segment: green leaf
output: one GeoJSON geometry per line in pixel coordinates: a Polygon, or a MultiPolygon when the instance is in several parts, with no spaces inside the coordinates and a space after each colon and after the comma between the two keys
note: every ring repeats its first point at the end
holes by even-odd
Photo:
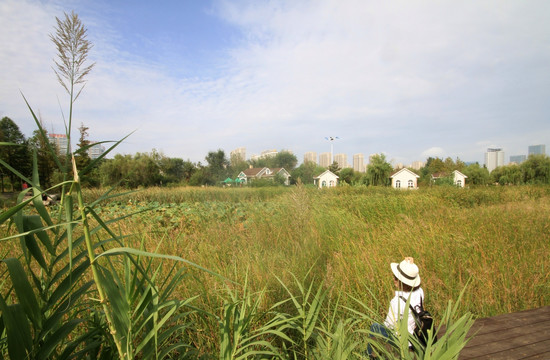
{"type": "Polygon", "coordinates": [[[7,265],[12,283],[24,313],[26,314],[37,329],[40,329],[42,324],[42,320],[40,308],[37,301],[24,269],[18,259],[12,258],[0,260],[7,265]]]}
{"type": "Polygon", "coordinates": [[[133,255],[150,257],[155,258],[159,258],[172,260],[182,262],[196,268],[222,279],[228,281],[232,282],[232,281],[214,272],[194,263],[190,261],[174,255],[168,255],[148,252],[131,248],[125,247],[120,247],[107,250],[97,256],[95,261],[101,257],[117,255],[125,254],[126,255],[133,255]]]}
{"type": "Polygon", "coordinates": [[[31,358],[30,356],[32,349],[32,338],[29,323],[22,308],[21,304],[7,305],[3,297],[0,297],[0,310],[2,311],[1,318],[5,327],[5,335],[7,338],[8,348],[8,352],[11,359],[26,359],[31,358]]]}

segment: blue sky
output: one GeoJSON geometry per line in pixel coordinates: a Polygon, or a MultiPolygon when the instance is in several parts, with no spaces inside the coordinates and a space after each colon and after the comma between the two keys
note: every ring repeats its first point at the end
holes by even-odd
{"type": "Polygon", "coordinates": [[[88,59],[97,63],[75,107],[75,128],[85,123],[93,140],[117,140],[136,130],[117,150],[126,154],[158,150],[168,156],[204,162],[206,152],[222,148],[227,153],[244,145],[249,156],[268,149],[291,149],[301,162],[306,151],[328,152],[331,148],[326,136],[338,136],[333,153],[347,153],[349,163],[354,153],[385,153],[394,164],[425,160],[428,156],[449,157],[482,162],[487,147],[502,147],[508,156],[527,153],[527,145],[550,144],[550,15],[550,2],[544,0],[514,1],[367,1],[363,0],[267,1],[154,1],[0,0],[0,70],[0,116],[10,116],[28,137],[36,129],[19,92],[24,94],[50,131],[64,132],[62,110],[66,112],[67,99],[52,70],[55,49],[48,36],[54,32],[55,18],[75,9],[88,29],[88,38],[94,45],[88,59]]]}

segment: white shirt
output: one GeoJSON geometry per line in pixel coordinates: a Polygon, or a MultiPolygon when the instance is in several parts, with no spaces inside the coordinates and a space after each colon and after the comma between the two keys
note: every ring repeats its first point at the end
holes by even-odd
{"type": "MultiPolygon", "coordinates": [[[[424,296],[423,288],[419,288],[411,293],[400,291],[395,291],[395,297],[390,301],[390,305],[386,319],[383,324],[388,328],[395,330],[397,330],[397,322],[402,318],[404,311],[406,307],[406,302],[401,299],[400,296],[403,296],[403,298],[407,299],[411,296],[410,304],[413,308],[423,302],[424,296]]],[[[414,334],[413,333],[415,326],[414,318],[410,309],[409,308],[408,321],[408,330],[410,334],[414,334]]]]}

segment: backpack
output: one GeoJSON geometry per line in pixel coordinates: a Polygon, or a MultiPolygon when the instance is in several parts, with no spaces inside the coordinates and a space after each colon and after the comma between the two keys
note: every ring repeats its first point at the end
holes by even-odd
{"type": "MultiPolygon", "coordinates": [[[[416,324],[415,326],[414,333],[415,336],[425,348],[429,337],[428,330],[431,330],[434,323],[432,315],[428,311],[423,308],[422,297],[421,300],[420,305],[415,306],[414,308],[409,304],[410,309],[416,324]]],[[[434,335],[433,340],[434,345],[437,341],[437,335],[434,335]]],[[[399,297],[406,303],[408,301],[402,296],[399,297]]]]}

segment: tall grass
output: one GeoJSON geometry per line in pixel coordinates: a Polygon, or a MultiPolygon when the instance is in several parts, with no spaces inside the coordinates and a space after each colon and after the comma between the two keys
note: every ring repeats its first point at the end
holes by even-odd
{"type": "MultiPolygon", "coordinates": [[[[310,278],[324,288],[330,301],[338,300],[341,306],[356,308],[355,297],[380,317],[384,316],[393,290],[389,263],[399,261],[405,256],[413,256],[420,267],[429,309],[440,319],[446,314],[448,301],[457,299],[469,280],[469,285],[458,308],[459,313],[470,313],[482,317],[543,306],[550,302],[548,270],[550,263],[549,192],[546,187],[475,188],[471,189],[435,188],[412,192],[397,192],[390,189],[355,188],[347,187],[324,192],[299,186],[263,201],[244,198],[239,201],[213,200],[219,191],[232,191],[237,189],[215,189],[206,202],[184,202],[180,204],[160,204],[147,216],[127,220],[119,225],[122,232],[140,234],[139,239],[148,248],[158,247],[160,252],[178,255],[241,283],[247,282],[251,292],[265,291],[262,302],[265,309],[292,294],[302,293],[296,280],[310,278]]],[[[217,280],[200,273],[193,273],[199,281],[182,284],[178,292],[183,298],[216,291],[221,287],[217,280]]],[[[197,299],[197,306],[214,311],[219,304],[211,295],[197,299]]],[[[206,348],[216,345],[203,339],[215,339],[215,332],[194,341],[206,348]]],[[[288,302],[281,305],[280,311],[292,313],[293,306],[288,302]]]]}

